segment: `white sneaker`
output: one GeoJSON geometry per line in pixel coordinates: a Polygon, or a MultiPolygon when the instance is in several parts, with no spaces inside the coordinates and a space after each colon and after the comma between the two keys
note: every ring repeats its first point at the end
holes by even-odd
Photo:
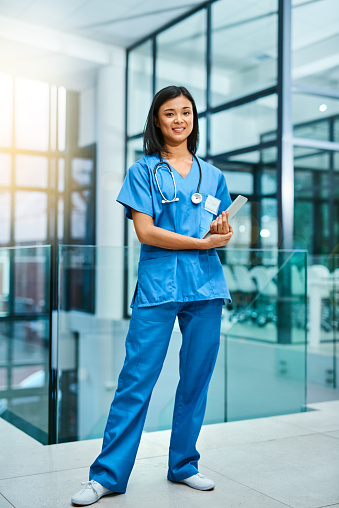
{"type": "Polygon", "coordinates": [[[98,501],[102,497],[113,492],[104,487],[99,483],[93,480],[89,481],[80,483],[85,487],[79,491],[73,496],[71,500],[73,504],[81,505],[83,506],[92,504],[98,501]]]}
{"type": "Polygon", "coordinates": [[[215,483],[210,479],[206,477],[203,474],[199,473],[178,482],[183,483],[195,489],[202,490],[209,490],[214,488],[215,487],[215,483]]]}

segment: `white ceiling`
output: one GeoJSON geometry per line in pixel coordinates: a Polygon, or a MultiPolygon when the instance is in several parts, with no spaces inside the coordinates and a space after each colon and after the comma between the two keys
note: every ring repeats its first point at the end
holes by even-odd
{"type": "MultiPolygon", "coordinates": [[[[86,89],[95,83],[97,70],[100,66],[111,65],[123,57],[125,48],[197,6],[203,4],[200,0],[128,0],[0,0],[0,71],[46,81],[78,90],[86,89]]],[[[266,58],[266,67],[275,66],[276,48],[276,15],[260,17],[264,13],[276,11],[278,0],[243,0],[236,2],[228,0],[214,3],[213,24],[216,30],[212,40],[213,62],[226,75],[248,68],[265,69],[261,59],[266,58]]],[[[319,86],[327,86],[321,80],[324,75],[333,81],[332,89],[339,80],[339,0],[320,0],[307,2],[303,1],[301,7],[293,10],[293,79],[308,82],[309,76],[319,74],[319,86]]],[[[185,58],[191,61],[198,61],[204,53],[202,17],[197,15],[188,23],[176,26],[169,32],[163,33],[159,39],[159,49],[171,59],[185,58]]],[[[302,0],[294,0],[295,5],[302,0]]]]}
{"type": "Polygon", "coordinates": [[[202,3],[202,0],[164,0],[160,2],[155,0],[125,0],[121,1],[115,0],[0,0],[0,15],[7,16],[41,26],[111,44],[127,47],[147,35],[202,3]]]}

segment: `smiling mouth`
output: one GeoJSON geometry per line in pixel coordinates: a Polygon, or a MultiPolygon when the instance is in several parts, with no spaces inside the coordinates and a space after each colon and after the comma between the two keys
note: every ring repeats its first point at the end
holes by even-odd
{"type": "Polygon", "coordinates": [[[174,128],[173,131],[176,132],[180,132],[184,131],[184,127],[180,128],[174,128]]]}

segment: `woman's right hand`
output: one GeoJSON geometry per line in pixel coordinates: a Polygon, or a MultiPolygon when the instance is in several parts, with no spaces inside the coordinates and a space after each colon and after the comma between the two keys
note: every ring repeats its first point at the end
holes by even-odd
{"type": "Polygon", "coordinates": [[[230,224],[228,225],[229,231],[227,234],[212,234],[207,238],[202,240],[204,243],[204,248],[207,249],[222,247],[226,245],[231,240],[233,233],[233,229],[231,225],[230,224]]]}

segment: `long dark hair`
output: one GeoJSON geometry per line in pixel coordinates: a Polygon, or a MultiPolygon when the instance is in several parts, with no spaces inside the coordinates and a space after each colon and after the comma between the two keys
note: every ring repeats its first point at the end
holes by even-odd
{"type": "Polygon", "coordinates": [[[158,111],[162,104],[171,99],[178,97],[182,95],[189,99],[192,105],[193,113],[193,128],[191,133],[187,139],[187,147],[190,153],[195,154],[197,150],[199,137],[198,117],[197,110],[194,99],[186,88],[182,86],[176,86],[172,85],[162,89],[154,96],[148,115],[144,132],[144,151],[146,155],[151,155],[156,153],[160,156],[161,152],[166,152],[164,145],[164,140],[160,128],[155,125],[154,118],[158,118],[158,111]]]}

